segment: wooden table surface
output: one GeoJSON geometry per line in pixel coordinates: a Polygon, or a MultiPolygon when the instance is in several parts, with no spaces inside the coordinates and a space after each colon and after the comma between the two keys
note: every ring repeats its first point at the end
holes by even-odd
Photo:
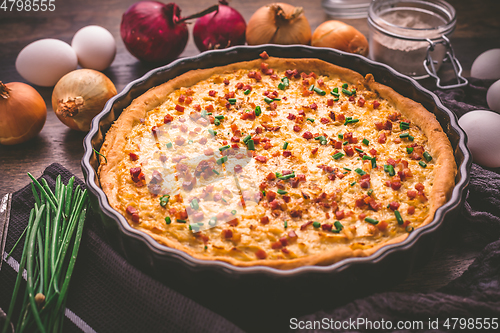
{"type": "MultiPolygon", "coordinates": [[[[75,32],[85,26],[93,24],[103,26],[111,32],[117,41],[117,55],[111,67],[104,72],[115,84],[119,92],[126,84],[146,73],[152,67],[141,63],[128,53],[120,37],[119,29],[122,13],[136,0],[55,0],[56,10],[52,12],[5,12],[0,9],[0,80],[4,82],[25,81],[15,70],[15,61],[18,53],[29,43],[42,38],[56,38],[70,43],[75,32]]],[[[14,146],[0,146],[0,195],[18,190],[28,183],[27,171],[37,176],[51,163],[58,162],[78,176],[83,178],[80,166],[80,161],[83,154],[82,141],[86,133],[70,130],[57,119],[50,104],[51,88],[35,87],[46,100],[48,111],[47,121],[41,133],[29,142],[14,146]]],[[[500,47],[500,5],[497,0],[448,0],[457,10],[457,27],[451,39],[455,52],[463,67],[465,76],[469,75],[472,63],[477,56],[488,49],[500,47]]],[[[453,239],[446,239],[439,246],[438,251],[425,266],[420,268],[392,290],[427,291],[434,290],[444,285],[461,274],[481,249],[481,245],[465,248],[457,246],[453,239]]],[[[287,0],[291,4],[303,7],[313,30],[324,21],[328,19],[321,6],[321,1],[287,0]]],[[[256,10],[270,1],[262,0],[245,1],[234,0],[229,3],[240,12],[247,21],[256,10]]],[[[201,0],[197,1],[177,0],[183,15],[189,15],[214,4],[217,0],[201,0]]],[[[342,20],[353,25],[368,37],[368,27],[365,19],[342,20]]],[[[182,57],[199,54],[191,36],[182,57]]]]}

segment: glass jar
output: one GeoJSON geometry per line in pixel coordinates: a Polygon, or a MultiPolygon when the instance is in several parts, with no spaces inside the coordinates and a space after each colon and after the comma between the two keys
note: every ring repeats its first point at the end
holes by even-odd
{"type": "Polygon", "coordinates": [[[371,0],[322,0],[322,5],[326,13],[330,16],[337,18],[350,19],[359,18],[363,18],[367,17],[368,9],[370,5],[371,0]]]}
{"type": "Polygon", "coordinates": [[[416,0],[373,0],[370,6],[368,14],[370,58],[376,61],[385,63],[402,73],[413,77],[417,79],[434,76],[444,60],[452,62],[459,82],[461,67],[455,58],[448,38],[454,30],[456,25],[456,16],[455,9],[449,4],[442,0],[428,0],[424,1],[416,0]]]}

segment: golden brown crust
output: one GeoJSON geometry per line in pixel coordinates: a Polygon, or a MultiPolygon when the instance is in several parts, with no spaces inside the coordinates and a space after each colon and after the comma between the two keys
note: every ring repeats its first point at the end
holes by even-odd
{"type": "MultiPolygon", "coordinates": [[[[433,219],[435,211],[447,201],[453,188],[456,171],[453,153],[450,143],[434,115],[427,111],[422,105],[400,95],[390,88],[374,81],[373,77],[370,73],[364,78],[357,72],[315,59],[290,59],[270,58],[265,61],[272,68],[277,70],[282,69],[297,68],[299,72],[314,72],[318,74],[337,75],[349,83],[362,85],[394,104],[403,115],[422,130],[428,139],[431,153],[436,161],[434,182],[430,196],[430,207],[428,216],[421,225],[429,224],[433,219]]],[[[101,186],[108,198],[110,205],[118,210],[121,204],[117,199],[116,175],[120,160],[127,158],[124,149],[126,142],[126,138],[133,126],[146,116],[147,112],[156,108],[163,102],[163,98],[179,88],[191,86],[216,74],[243,69],[254,69],[259,67],[262,59],[247,62],[237,63],[221,67],[191,71],[150,90],[132,102],[113,125],[106,135],[106,139],[101,149],[101,154],[107,156],[107,164],[102,159],[99,171],[101,186]]],[[[359,257],[371,255],[385,245],[403,241],[408,235],[402,235],[367,249],[352,249],[348,246],[338,247],[331,251],[309,256],[286,260],[265,260],[243,261],[230,257],[216,258],[203,256],[174,240],[161,236],[147,229],[139,228],[164,245],[184,251],[194,257],[205,260],[222,260],[237,266],[248,266],[263,265],[283,269],[287,269],[307,265],[327,265],[349,257],[359,257]]]]}

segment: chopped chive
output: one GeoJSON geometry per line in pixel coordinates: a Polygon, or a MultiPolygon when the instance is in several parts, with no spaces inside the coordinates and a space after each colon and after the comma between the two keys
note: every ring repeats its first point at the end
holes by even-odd
{"type": "Polygon", "coordinates": [[[201,112],[201,116],[205,118],[206,116],[207,118],[207,114],[208,115],[206,110],[204,108],[201,112]]]}
{"type": "Polygon", "coordinates": [[[353,171],[349,168],[345,167],[342,168],[348,171],[353,171]]]}
{"type": "Polygon", "coordinates": [[[190,204],[191,208],[195,209],[193,210],[198,210],[199,208],[199,204],[197,199],[196,198],[192,200],[190,204]]]}
{"type": "Polygon", "coordinates": [[[205,224],[203,222],[199,222],[197,223],[199,226],[203,226],[205,224]]]}
{"type": "Polygon", "coordinates": [[[404,229],[409,233],[410,233],[415,229],[411,226],[408,226],[404,229]]]}
{"type": "Polygon", "coordinates": [[[278,189],[277,192],[279,194],[284,195],[288,193],[288,192],[281,189],[278,189]]]}
{"type": "Polygon", "coordinates": [[[367,195],[370,196],[373,194],[373,189],[369,189],[367,192],[367,195]]]}
{"type": "Polygon", "coordinates": [[[260,106],[256,106],[255,109],[255,114],[256,116],[260,116],[262,112],[261,109],[261,107],[260,106]]]}
{"type": "Polygon", "coordinates": [[[316,140],[323,141],[324,141],[327,139],[323,136],[318,136],[313,138],[316,140]]]}
{"type": "Polygon", "coordinates": [[[402,225],[404,222],[399,211],[397,210],[395,210],[394,213],[396,217],[397,221],[399,225],[402,225]]]}
{"type": "Polygon", "coordinates": [[[350,142],[346,141],[342,143],[344,144],[342,145],[346,145],[350,142]]]}
{"type": "Polygon", "coordinates": [[[354,149],[360,153],[363,153],[363,150],[359,148],[356,148],[354,149]]]}
{"type": "MultiPolygon", "coordinates": [[[[340,96],[339,93],[332,90],[330,93],[332,95],[336,97],[339,97],[340,96]]],[[[338,92],[338,88],[334,88],[337,89],[338,92]]]]}
{"type": "Polygon", "coordinates": [[[427,164],[425,162],[421,161],[419,161],[419,165],[423,168],[426,168],[427,166],[427,164]]]}
{"type": "Polygon", "coordinates": [[[222,201],[226,203],[228,202],[223,198],[221,198],[222,201]]]}
{"type": "Polygon", "coordinates": [[[283,145],[283,148],[284,150],[287,149],[289,143],[285,141],[283,145]]]}
{"type": "Polygon", "coordinates": [[[356,183],[356,181],[355,181],[351,183],[350,184],[351,187],[355,185],[356,183]]]}
{"type": "Polygon", "coordinates": [[[212,115],[213,113],[212,112],[208,112],[207,115],[212,115]]]}
{"type": "Polygon", "coordinates": [[[374,158],[371,158],[371,162],[372,168],[376,168],[377,166],[376,161],[376,157],[372,157],[374,158]]]}
{"type": "Polygon", "coordinates": [[[198,232],[200,227],[198,224],[190,224],[189,226],[189,230],[193,231],[194,232],[198,232]]]}
{"type": "Polygon", "coordinates": [[[408,130],[410,128],[410,124],[407,122],[400,122],[400,129],[403,130],[408,130]]]}
{"type": "Polygon", "coordinates": [[[283,90],[285,90],[286,86],[285,84],[281,83],[278,84],[278,89],[283,90]]]}
{"type": "Polygon", "coordinates": [[[237,99],[235,98],[230,98],[229,97],[228,102],[232,105],[236,104],[237,99]]]}
{"type": "Polygon", "coordinates": [[[340,100],[339,99],[338,97],[332,100],[335,101],[335,102],[340,100]]]}
{"type": "Polygon", "coordinates": [[[252,90],[248,89],[244,91],[244,94],[247,95],[251,93],[251,91],[252,90]]]}
{"type": "Polygon", "coordinates": [[[215,174],[220,175],[220,174],[217,170],[213,169],[212,170],[215,174]]]}
{"type": "Polygon", "coordinates": [[[287,221],[285,219],[284,224],[284,228],[287,229],[288,225],[287,221]]]}
{"type": "Polygon", "coordinates": [[[269,104],[273,102],[273,99],[266,97],[265,96],[264,101],[268,104],[269,104]]]}
{"type": "Polygon", "coordinates": [[[346,83],[345,82],[342,86],[343,89],[347,89],[348,88],[348,84],[346,83]]]}
{"type": "Polygon", "coordinates": [[[251,135],[250,134],[246,136],[243,140],[244,143],[246,144],[248,140],[252,139],[251,138],[251,135]]]}
{"type": "Polygon", "coordinates": [[[337,160],[344,156],[344,154],[340,152],[337,153],[332,156],[332,157],[337,160]]]}
{"type": "Polygon", "coordinates": [[[393,176],[395,175],[395,171],[393,166],[389,164],[385,165],[384,166],[384,171],[390,174],[389,175],[389,176],[393,176]]]}
{"type": "Polygon", "coordinates": [[[365,160],[372,160],[372,157],[371,157],[367,155],[363,155],[362,159],[365,160]]]}
{"type": "Polygon", "coordinates": [[[281,98],[273,98],[273,101],[281,101],[281,98]]]}
{"type": "Polygon", "coordinates": [[[335,220],[334,225],[336,229],[332,229],[332,232],[337,233],[339,233],[343,228],[343,226],[340,221],[336,221],[335,220]]]}
{"type": "Polygon", "coordinates": [[[225,118],[224,117],[223,115],[216,115],[214,118],[221,120],[225,118]]]}
{"type": "Polygon", "coordinates": [[[295,174],[294,170],[291,174],[283,175],[278,176],[277,178],[284,180],[290,179],[291,178],[295,178],[295,174]]]}
{"type": "Polygon", "coordinates": [[[225,156],[221,158],[216,160],[217,164],[218,164],[220,165],[226,162],[228,158],[229,157],[225,156]]]}
{"type": "Polygon", "coordinates": [[[326,92],[317,87],[314,87],[313,90],[318,94],[322,96],[326,95],[326,92]]]}
{"type": "Polygon", "coordinates": [[[375,225],[379,223],[379,221],[375,219],[368,217],[366,218],[365,219],[366,223],[367,222],[375,225]]]}
{"type": "Polygon", "coordinates": [[[277,172],[275,172],[276,177],[281,177],[282,176],[281,173],[277,172]]]}
{"type": "Polygon", "coordinates": [[[321,141],[320,142],[321,145],[326,145],[327,143],[327,141],[325,140],[323,140],[321,141]]]}
{"type": "Polygon", "coordinates": [[[365,137],[362,141],[362,143],[368,146],[369,144],[369,139],[368,141],[365,137]]]}
{"type": "Polygon", "coordinates": [[[315,87],[313,83],[308,89],[309,91],[313,91],[315,87]]]}
{"type": "Polygon", "coordinates": [[[247,146],[247,149],[250,150],[255,150],[254,141],[251,139],[246,142],[247,146]]]}
{"type": "Polygon", "coordinates": [[[351,91],[351,92],[354,96],[356,94],[356,90],[354,87],[351,91]]]}
{"type": "Polygon", "coordinates": [[[409,133],[403,133],[398,136],[401,138],[408,138],[409,137],[409,133]]]}
{"type": "Polygon", "coordinates": [[[165,216],[165,221],[167,225],[171,224],[171,219],[168,215],[166,218],[165,216]]]}
{"type": "Polygon", "coordinates": [[[217,221],[217,217],[215,216],[214,216],[210,218],[208,224],[213,227],[214,226],[215,226],[217,221]]]}
{"type": "Polygon", "coordinates": [[[316,120],[312,118],[308,118],[305,120],[312,122],[312,123],[316,120]]]}
{"type": "Polygon", "coordinates": [[[228,145],[224,146],[219,148],[219,149],[221,152],[230,148],[230,146],[228,145]]]}
{"type": "Polygon", "coordinates": [[[352,117],[348,117],[345,122],[344,125],[351,124],[351,123],[355,123],[359,122],[359,119],[348,119],[352,117]]]}
{"type": "Polygon", "coordinates": [[[424,151],[423,156],[427,162],[430,162],[432,160],[432,156],[427,152],[425,152],[424,151]]]}
{"type": "Polygon", "coordinates": [[[170,142],[169,141],[166,145],[167,148],[169,149],[173,147],[173,144],[170,142]]]}
{"type": "Polygon", "coordinates": [[[237,211],[236,210],[232,210],[231,213],[232,215],[236,215],[237,211]]]}
{"type": "Polygon", "coordinates": [[[408,138],[410,141],[414,141],[414,137],[410,135],[409,134],[408,138]]]}
{"type": "Polygon", "coordinates": [[[266,195],[266,192],[267,191],[263,190],[261,192],[265,198],[266,195]]]}
{"type": "Polygon", "coordinates": [[[204,250],[207,250],[208,248],[206,244],[204,247],[204,250]]]}
{"type": "Polygon", "coordinates": [[[165,207],[168,203],[169,201],[170,195],[163,195],[160,199],[160,205],[161,207],[165,207]]]}
{"type": "Polygon", "coordinates": [[[186,220],[180,219],[176,219],[176,222],[181,223],[186,223],[186,220]]]}
{"type": "Polygon", "coordinates": [[[353,93],[349,91],[344,88],[342,88],[342,92],[346,95],[351,96],[353,95],[353,93]]]}
{"type": "Polygon", "coordinates": [[[210,135],[214,136],[218,133],[212,129],[208,129],[209,134],[212,134],[210,135]]]}
{"type": "Polygon", "coordinates": [[[193,144],[193,140],[188,140],[188,144],[193,144]]]}
{"type": "Polygon", "coordinates": [[[321,227],[321,223],[316,221],[314,223],[313,221],[313,226],[314,228],[318,228],[321,227]]]}
{"type": "Polygon", "coordinates": [[[338,134],[338,138],[341,139],[343,139],[343,134],[338,134]]]}
{"type": "Polygon", "coordinates": [[[367,174],[366,173],[366,172],[359,168],[357,168],[356,167],[355,172],[362,176],[367,174]]]}
{"type": "Polygon", "coordinates": [[[289,86],[289,79],[287,77],[283,77],[281,80],[285,86],[289,86]]]}
{"type": "Polygon", "coordinates": [[[345,174],[344,175],[348,173],[347,171],[346,171],[341,174],[345,174]]]}
{"type": "Polygon", "coordinates": [[[408,154],[411,154],[413,152],[414,148],[412,147],[407,147],[406,150],[408,154]]]}
{"type": "Polygon", "coordinates": [[[221,124],[219,119],[214,119],[214,125],[219,126],[221,124]]]}

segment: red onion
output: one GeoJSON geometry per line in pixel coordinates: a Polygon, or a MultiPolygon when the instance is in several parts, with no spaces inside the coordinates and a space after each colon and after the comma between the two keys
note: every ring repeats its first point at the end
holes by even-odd
{"type": "Polygon", "coordinates": [[[227,5],[227,1],[223,0],[219,0],[219,9],[202,17],[197,20],[193,30],[193,34],[196,45],[201,52],[210,49],[218,49],[225,48],[236,45],[241,45],[245,44],[245,38],[246,24],[244,19],[240,13],[227,5]]]}
{"type": "Polygon", "coordinates": [[[128,51],[133,55],[142,61],[160,63],[167,63],[178,57],[184,49],[188,40],[188,29],[185,22],[186,20],[199,17],[215,10],[218,6],[213,6],[203,12],[184,18],[180,17],[181,9],[174,3],[165,4],[155,1],[142,1],[132,5],[123,15],[120,30],[121,36],[128,51]]]}

